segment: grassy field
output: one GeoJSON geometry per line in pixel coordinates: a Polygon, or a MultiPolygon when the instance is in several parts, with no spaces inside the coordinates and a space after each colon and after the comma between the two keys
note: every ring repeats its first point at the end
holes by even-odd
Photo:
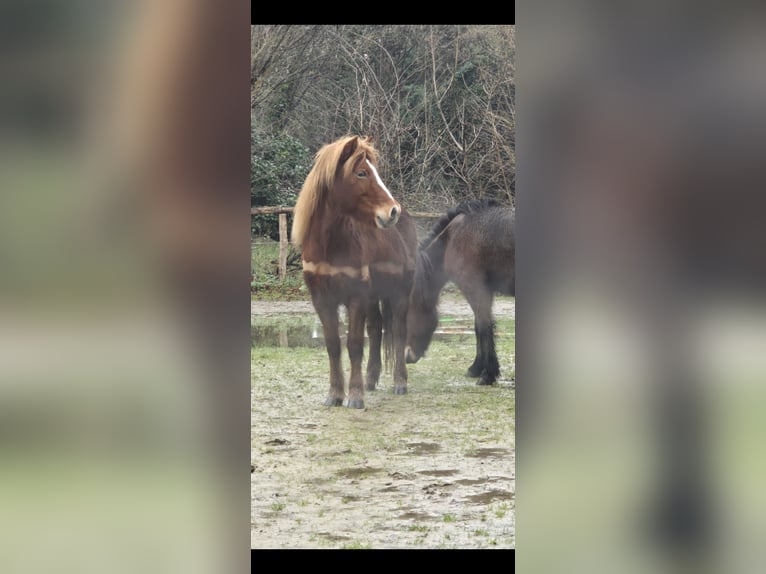
{"type": "MultiPolygon", "coordinates": [[[[251,547],[257,548],[515,548],[515,320],[499,318],[497,322],[497,348],[502,374],[496,386],[483,387],[463,376],[475,353],[474,335],[456,334],[433,342],[425,358],[409,367],[409,394],[393,395],[391,375],[382,375],[378,391],[366,393],[364,410],[322,406],[328,390],[328,360],[321,340],[305,344],[299,333],[311,331],[314,315],[253,317],[253,329],[259,333],[252,348],[252,414],[251,449],[252,462],[251,547]],[[291,346],[280,346],[279,332],[286,332],[291,346]]],[[[343,365],[348,374],[348,359],[344,350],[343,365]]]]}

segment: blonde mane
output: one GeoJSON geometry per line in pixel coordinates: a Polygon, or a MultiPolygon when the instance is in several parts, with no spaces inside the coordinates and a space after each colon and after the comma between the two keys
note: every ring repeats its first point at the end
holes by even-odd
{"type": "MultiPolygon", "coordinates": [[[[312,217],[328,192],[333,187],[339,165],[345,146],[353,140],[357,140],[357,146],[351,157],[364,152],[373,164],[377,164],[377,154],[369,138],[363,139],[356,136],[345,136],[332,143],[324,145],[315,155],[314,164],[303,185],[294,209],[292,231],[291,236],[293,244],[297,247],[301,246],[308,232],[312,217]]],[[[351,158],[347,158],[347,164],[352,164],[351,158]]]]}

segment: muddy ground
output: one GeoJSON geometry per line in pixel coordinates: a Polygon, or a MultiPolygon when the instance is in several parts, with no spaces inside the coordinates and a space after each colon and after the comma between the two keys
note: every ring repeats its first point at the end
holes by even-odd
{"type": "MultiPolygon", "coordinates": [[[[251,476],[251,548],[277,548],[515,548],[515,370],[515,300],[500,297],[495,304],[498,355],[502,374],[496,386],[483,387],[463,376],[475,353],[471,311],[458,294],[444,297],[440,309],[444,320],[426,357],[409,368],[409,393],[394,396],[391,374],[383,374],[377,391],[366,393],[364,410],[322,406],[328,390],[328,361],[322,341],[315,336],[316,317],[309,302],[253,301],[251,476]]],[[[348,374],[347,355],[343,366],[348,374]]]]}

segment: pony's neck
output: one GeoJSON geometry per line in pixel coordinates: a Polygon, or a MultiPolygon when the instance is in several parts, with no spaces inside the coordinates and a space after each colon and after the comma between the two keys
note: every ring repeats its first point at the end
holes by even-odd
{"type": "Polygon", "coordinates": [[[432,255],[429,250],[425,250],[420,253],[417,264],[414,289],[418,292],[424,304],[428,307],[434,307],[437,305],[441,291],[446,284],[447,278],[443,268],[443,252],[437,252],[432,255]]]}
{"type": "Polygon", "coordinates": [[[370,256],[364,246],[364,242],[360,240],[359,226],[352,218],[338,211],[329,201],[321,205],[313,215],[311,224],[304,243],[304,260],[315,262],[339,263],[343,265],[356,264],[361,266],[369,263],[370,256]]]}

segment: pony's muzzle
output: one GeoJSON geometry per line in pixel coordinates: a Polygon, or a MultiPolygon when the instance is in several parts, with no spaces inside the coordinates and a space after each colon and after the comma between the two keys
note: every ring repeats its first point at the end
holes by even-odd
{"type": "Polygon", "coordinates": [[[382,210],[376,213],[375,221],[377,226],[382,229],[390,227],[397,223],[401,212],[401,208],[395,204],[389,211],[382,210]]]}
{"type": "Polygon", "coordinates": [[[420,357],[416,356],[411,347],[407,346],[405,350],[405,359],[406,363],[410,364],[415,363],[419,360],[420,357]]]}

